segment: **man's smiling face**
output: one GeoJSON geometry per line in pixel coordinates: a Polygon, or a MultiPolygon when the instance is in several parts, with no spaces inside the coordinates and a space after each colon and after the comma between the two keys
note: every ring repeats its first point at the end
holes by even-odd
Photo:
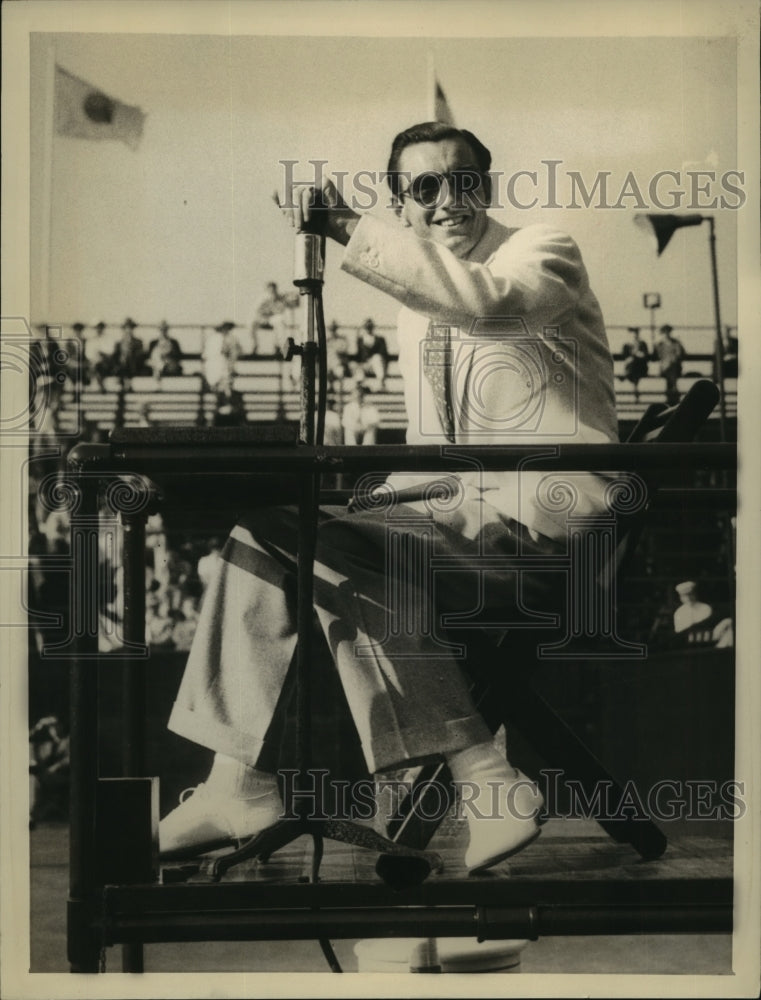
{"type": "Polygon", "coordinates": [[[481,187],[472,194],[465,193],[458,197],[453,193],[451,182],[443,186],[432,207],[421,206],[408,192],[410,185],[408,180],[433,175],[449,176],[453,170],[479,172],[475,155],[464,138],[456,137],[433,142],[421,142],[404,147],[399,158],[398,169],[402,175],[402,196],[399,210],[402,220],[411,227],[416,235],[443,245],[459,257],[465,257],[482,237],[487,225],[485,187],[481,187]]]}

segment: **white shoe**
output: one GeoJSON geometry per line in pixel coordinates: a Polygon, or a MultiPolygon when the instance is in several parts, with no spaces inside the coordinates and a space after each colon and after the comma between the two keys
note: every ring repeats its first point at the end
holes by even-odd
{"type": "Polygon", "coordinates": [[[180,804],[159,823],[160,856],[165,859],[191,857],[227,846],[237,846],[276,823],[282,817],[283,809],[279,794],[275,789],[252,798],[228,798],[217,795],[204,782],[195,788],[186,789],[180,797],[180,804]]]}
{"type": "Polygon", "coordinates": [[[471,874],[483,871],[518,852],[537,839],[541,832],[537,817],[544,807],[544,799],[537,785],[518,769],[510,768],[511,776],[497,782],[491,776],[483,782],[474,779],[481,791],[472,801],[462,803],[467,815],[470,835],[470,841],[465,857],[465,864],[471,874]]]}

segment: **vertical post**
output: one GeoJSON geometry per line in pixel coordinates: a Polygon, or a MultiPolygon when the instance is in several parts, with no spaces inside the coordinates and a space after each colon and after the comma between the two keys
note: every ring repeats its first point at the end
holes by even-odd
{"type": "Polygon", "coordinates": [[[134,514],[122,514],[123,542],[123,621],[125,645],[134,647],[134,655],[124,662],[123,691],[122,773],[124,777],[141,777],[145,775],[145,726],[146,704],[145,616],[146,612],[145,577],[145,514],[141,511],[134,514]]]}
{"type": "MultiPolygon", "coordinates": [[[[145,513],[142,509],[136,513],[121,513],[123,533],[123,622],[125,646],[134,645],[134,654],[123,664],[122,773],[124,777],[141,777],[145,775],[146,662],[144,654],[145,648],[145,513]]],[[[122,971],[136,973],[144,971],[143,945],[139,941],[122,944],[122,971]]]]}
{"type": "Polygon", "coordinates": [[[70,882],[67,915],[67,948],[71,972],[98,972],[101,936],[97,932],[98,912],[96,890],[96,798],[98,775],[98,633],[97,596],[91,583],[97,580],[98,554],[98,480],[80,473],[76,480],[80,501],[71,518],[72,583],[70,608],[71,622],[69,634],[73,637],[73,657],[70,670],[70,882]]]}
{"type": "Polygon", "coordinates": [[[715,356],[716,376],[719,386],[720,393],[719,402],[720,439],[723,443],[727,440],[726,427],[726,408],[724,388],[723,345],[719,299],[718,276],[715,231],[715,221],[713,216],[705,216],[709,223],[709,240],[711,260],[713,295],[716,331],[715,340],[715,356]]]}
{"type": "Polygon", "coordinates": [[[310,470],[302,475],[300,482],[300,493],[297,562],[297,745],[299,775],[297,779],[297,788],[302,789],[307,787],[307,772],[311,763],[311,658],[313,619],[313,589],[314,561],[317,533],[317,499],[319,492],[318,474],[310,470]]]}
{"type": "Polygon", "coordinates": [[[311,445],[315,445],[315,385],[317,346],[315,335],[314,312],[314,298],[311,292],[307,294],[306,312],[307,324],[305,341],[302,347],[301,419],[300,435],[302,442],[311,445]]]}

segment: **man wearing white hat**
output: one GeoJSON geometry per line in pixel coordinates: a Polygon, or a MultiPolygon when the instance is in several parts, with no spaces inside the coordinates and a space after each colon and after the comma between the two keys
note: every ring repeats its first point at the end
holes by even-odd
{"type": "Polygon", "coordinates": [[[679,634],[710,618],[713,613],[711,606],[698,600],[696,583],[692,581],[685,581],[676,585],[675,589],[680,599],[681,603],[674,613],[674,627],[675,633],[679,634]]]}

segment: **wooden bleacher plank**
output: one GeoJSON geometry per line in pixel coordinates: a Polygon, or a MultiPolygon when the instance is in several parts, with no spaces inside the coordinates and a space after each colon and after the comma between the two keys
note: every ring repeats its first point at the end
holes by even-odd
{"type": "MultiPolygon", "coordinates": [[[[122,420],[131,427],[145,416],[140,411],[147,405],[150,420],[165,426],[196,424],[200,418],[205,424],[213,421],[215,396],[211,393],[202,393],[201,375],[188,373],[182,376],[166,377],[157,383],[151,376],[132,379],[132,390],[122,394],[120,379],[107,377],[103,392],[94,384],[84,387],[80,399],[81,413],[76,412],[77,398],[70,388],[63,390],[59,412],[59,425],[69,433],[88,422],[102,429],[114,427],[122,405],[122,420]]],[[[289,380],[290,366],[279,359],[262,357],[240,360],[233,387],[242,393],[247,421],[252,422],[274,422],[284,417],[291,422],[300,418],[300,391],[289,380]]],[[[665,381],[657,372],[657,362],[650,362],[650,375],[640,380],[637,395],[631,382],[617,378],[614,384],[617,415],[620,420],[638,419],[648,404],[665,400],[665,381]]],[[[380,428],[386,431],[403,431],[407,425],[402,379],[398,372],[398,363],[393,359],[383,392],[371,392],[370,400],[381,414],[380,428]]],[[[693,372],[711,373],[712,360],[709,355],[685,360],[686,374],[678,382],[679,392],[684,393],[697,377],[693,372]]],[[[737,409],[737,378],[725,380],[725,414],[734,419],[737,409]]],[[[354,384],[352,378],[335,382],[332,389],[339,413],[351,394],[354,384]]],[[[615,369],[619,374],[623,368],[622,359],[615,359],[615,369]]],[[[196,366],[200,373],[200,359],[185,359],[196,366]]],[[[719,419],[716,411],[711,419],[719,419]]]]}
{"type": "Polygon", "coordinates": [[[279,374],[256,374],[239,374],[235,376],[233,383],[233,388],[237,391],[245,393],[254,392],[279,392],[284,381],[279,374]]]}
{"type": "Polygon", "coordinates": [[[266,357],[253,357],[255,358],[240,359],[236,364],[236,376],[279,376],[285,362],[281,359],[266,357]]]}

